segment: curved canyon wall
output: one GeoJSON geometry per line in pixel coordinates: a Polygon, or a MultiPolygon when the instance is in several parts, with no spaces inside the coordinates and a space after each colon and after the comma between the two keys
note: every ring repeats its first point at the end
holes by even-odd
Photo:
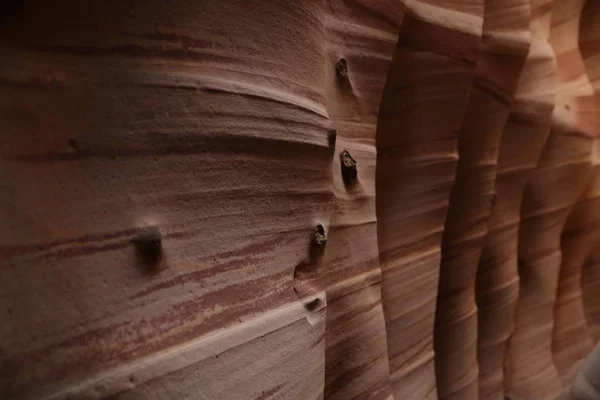
{"type": "MultiPolygon", "coordinates": [[[[492,202],[495,196],[495,186],[500,140],[509,115],[531,42],[529,27],[531,12],[529,1],[508,1],[486,0],[484,4],[483,32],[475,72],[475,76],[458,139],[458,151],[459,159],[442,238],[442,254],[435,323],[435,334],[436,374],[439,398],[458,399],[476,399],[480,390],[478,360],[478,316],[475,293],[476,277],[484,239],[487,235],[488,223],[492,202]]],[[[484,352],[481,356],[481,382],[485,382],[493,375],[489,361],[495,356],[484,352]]],[[[485,383],[481,387],[481,396],[487,399],[495,397],[493,391],[488,391],[485,383]]]]}
{"type": "Polygon", "coordinates": [[[478,0],[470,4],[460,5],[451,3],[418,1],[408,2],[380,106],[377,136],[377,211],[379,252],[382,271],[382,296],[386,325],[391,385],[395,398],[436,398],[436,377],[433,346],[433,331],[439,274],[442,233],[457,162],[457,140],[474,77],[483,20],[483,2],[478,0]]]}
{"type": "MultiPolygon", "coordinates": [[[[480,372],[480,395],[500,399],[504,398],[504,389],[510,385],[512,364],[507,344],[513,332],[515,307],[519,295],[518,248],[521,203],[525,186],[537,164],[550,130],[550,123],[555,97],[555,55],[547,40],[549,25],[548,1],[531,1],[530,25],[531,45],[520,76],[508,119],[503,129],[497,158],[495,193],[488,223],[488,233],[484,241],[476,278],[476,291],[478,310],[478,357],[480,372]]],[[[519,356],[522,351],[517,351],[514,356],[519,356]]]]}
{"type": "Polygon", "coordinates": [[[593,0],[345,0],[171,1],[145,0],[90,2],[11,1],[0,7],[0,301],[0,399],[386,399],[600,399],[598,375],[600,326],[600,113],[600,6],[593,0]]]}
{"type": "MultiPolygon", "coordinates": [[[[510,341],[509,352],[511,379],[509,395],[517,397],[550,398],[557,395],[561,389],[559,376],[553,358],[553,350],[558,350],[552,336],[559,275],[562,260],[561,236],[567,216],[584,189],[591,170],[591,151],[596,128],[589,120],[589,110],[593,103],[593,91],[586,76],[578,46],[579,17],[583,1],[552,2],[549,11],[549,41],[556,56],[556,95],[550,133],[538,164],[525,188],[521,211],[522,216],[519,233],[518,262],[520,282],[520,292],[515,315],[515,331],[510,341]]],[[[557,316],[561,315],[559,306],[557,316]]]]}
{"type": "MultiPolygon", "coordinates": [[[[596,2],[587,2],[581,16],[580,33],[580,47],[586,72],[594,88],[596,95],[600,92],[600,48],[598,44],[600,40],[600,4],[596,2]]],[[[596,294],[600,288],[600,252],[596,244],[595,248],[590,248],[584,263],[581,279],[584,309],[587,325],[594,341],[597,342],[600,338],[600,300],[596,294]]],[[[594,223],[599,217],[594,211],[598,200],[593,199],[594,183],[590,183],[588,200],[586,201],[589,205],[590,217],[588,232],[594,229],[594,223]]],[[[594,162],[596,165],[600,162],[599,143],[597,140],[594,162]]]]}

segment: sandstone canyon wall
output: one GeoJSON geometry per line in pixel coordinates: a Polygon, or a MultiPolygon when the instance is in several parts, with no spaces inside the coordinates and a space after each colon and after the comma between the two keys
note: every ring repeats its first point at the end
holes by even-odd
{"type": "Polygon", "coordinates": [[[0,399],[343,399],[600,399],[600,304],[600,45],[600,7],[597,1],[569,0],[217,0],[43,1],[7,1],[0,9],[0,399]]]}

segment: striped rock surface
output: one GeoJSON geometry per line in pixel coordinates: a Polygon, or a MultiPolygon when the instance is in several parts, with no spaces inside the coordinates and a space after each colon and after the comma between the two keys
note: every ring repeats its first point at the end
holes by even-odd
{"type": "Polygon", "coordinates": [[[598,399],[598,349],[587,358],[600,335],[600,240],[598,108],[600,9],[594,1],[562,0],[231,0],[29,1],[2,2],[0,9],[0,399],[250,399],[543,399],[557,397],[598,399]]]}
{"type": "Polygon", "coordinates": [[[66,0],[49,3],[26,3],[7,18],[2,27],[2,188],[0,293],[2,312],[0,398],[72,398],[73,387],[89,379],[100,382],[86,388],[81,396],[110,396],[128,389],[141,398],[193,398],[198,391],[205,396],[243,397],[322,398],[325,360],[324,311],[311,307],[317,314],[311,324],[305,313],[286,310],[300,299],[293,289],[295,267],[307,256],[314,225],[329,223],[333,197],[331,169],[332,152],[326,136],[331,123],[325,105],[325,8],[312,2],[204,2],[184,1],[82,2],[66,0]],[[162,235],[161,257],[149,265],[131,243],[138,234],[152,227],[162,235]],[[207,363],[205,353],[184,361],[193,365],[182,367],[169,354],[194,341],[216,353],[207,363]],[[107,387],[99,376],[125,366],[130,373],[127,382],[107,387]],[[223,336],[240,329],[241,342],[223,341],[223,336]],[[143,373],[148,362],[162,366],[143,373]],[[161,391],[153,391],[151,381],[163,386],[161,391]],[[268,312],[274,322],[261,324],[268,312]],[[255,323],[262,330],[252,339],[255,323]]]}
{"type": "MultiPolygon", "coordinates": [[[[587,74],[594,88],[597,102],[600,90],[600,2],[587,2],[581,16],[579,44],[587,74]]],[[[596,295],[600,289],[600,251],[597,246],[592,249],[585,262],[581,278],[583,297],[583,304],[587,323],[594,342],[600,341],[600,298],[596,295]]],[[[594,163],[600,162],[598,151],[598,141],[595,142],[596,148],[594,163]]],[[[593,218],[598,218],[597,209],[590,205],[590,212],[594,213],[593,218]]],[[[589,232],[593,234],[595,230],[592,223],[589,232]]],[[[593,198],[585,202],[594,203],[593,198]]]]}
{"type": "Polygon", "coordinates": [[[552,358],[553,353],[552,336],[561,260],[561,236],[567,216],[585,188],[591,172],[591,151],[596,128],[591,122],[589,115],[594,103],[593,91],[587,79],[578,47],[579,16],[583,5],[583,0],[556,1],[552,3],[549,41],[556,55],[557,67],[556,73],[557,91],[550,135],[546,143],[538,165],[527,185],[521,209],[522,218],[520,226],[518,255],[519,259],[520,293],[515,316],[515,331],[510,342],[509,352],[511,356],[511,386],[509,396],[520,398],[552,398],[560,393],[561,385],[557,370],[552,358]]]}
{"type": "Polygon", "coordinates": [[[505,377],[504,366],[510,372],[510,358],[505,357],[508,341],[513,331],[515,307],[519,293],[519,278],[517,256],[521,204],[525,187],[538,160],[550,130],[550,124],[555,96],[555,72],[556,66],[554,54],[547,40],[549,26],[546,2],[531,1],[531,45],[517,87],[515,98],[500,141],[494,199],[488,223],[488,233],[485,240],[477,272],[476,289],[478,312],[478,347],[480,398],[503,399],[505,387],[510,375],[505,377]]]}
{"type": "MultiPolygon", "coordinates": [[[[582,275],[585,266],[600,244],[600,182],[600,141],[598,136],[600,127],[600,114],[599,89],[591,79],[595,71],[592,63],[585,61],[595,54],[584,47],[587,40],[594,36],[593,25],[583,20],[588,13],[593,17],[593,10],[582,10],[579,26],[579,47],[584,63],[584,70],[593,88],[593,98],[585,117],[594,130],[595,138],[592,145],[591,162],[593,169],[585,190],[569,214],[562,236],[562,260],[560,269],[553,339],[553,357],[563,384],[568,385],[580,370],[586,357],[593,349],[594,343],[585,313],[582,291],[582,286],[589,282],[593,284],[596,271],[592,267],[586,270],[592,273],[591,277],[582,275]]],[[[593,294],[587,298],[595,298],[593,294]]]]}
{"type": "MultiPolygon", "coordinates": [[[[477,399],[479,391],[477,346],[478,340],[478,317],[475,296],[475,284],[478,266],[495,189],[496,168],[501,135],[507,120],[530,44],[530,6],[528,1],[485,0],[484,7],[483,35],[480,44],[480,50],[475,70],[475,76],[468,103],[463,118],[458,140],[458,163],[442,240],[442,256],[435,322],[434,345],[436,357],[436,376],[439,397],[443,399],[477,399]]],[[[485,380],[490,373],[485,355],[482,361],[485,380]]],[[[493,394],[484,392],[483,398],[491,398],[493,394]]]]}
{"type": "Polygon", "coordinates": [[[332,0],[327,2],[325,25],[326,47],[326,70],[325,91],[327,108],[335,134],[334,155],[331,166],[334,195],[325,252],[317,267],[298,276],[300,284],[314,291],[326,290],[327,296],[327,308],[324,398],[344,400],[367,398],[391,399],[386,332],[381,297],[381,273],[377,240],[376,197],[375,187],[377,114],[387,72],[390,65],[403,12],[402,3],[390,1],[377,2],[332,0]],[[341,170],[345,167],[343,156],[345,151],[356,163],[356,179],[352,180],[350,174],[341,170]]]}
{"type": "Polygon", "coordinates": [[[440,262],[440,247],[448,201],[454,178],[457,159],[457,141],[475,71],[482,26],[483,1],[476,0],[464,3],[408,1],[396,48],[381,102],[377,135],[377,207],[379,254],[383,273],[382,295],[386,324],[391,385],[396,399],[411,398],[436,399],[436,381],[433,346],[433,331],[440,262]]]}

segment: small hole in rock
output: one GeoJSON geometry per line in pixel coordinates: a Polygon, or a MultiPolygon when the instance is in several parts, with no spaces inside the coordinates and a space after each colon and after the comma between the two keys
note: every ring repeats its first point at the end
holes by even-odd
{"type": "Polygon", "coordinates": [[[305,309],[312,312],[313,311],[314,311],[323,304],[322,300],[319,298],[315,298],[315,299],[309,302],[304,304],[305,309]]]}

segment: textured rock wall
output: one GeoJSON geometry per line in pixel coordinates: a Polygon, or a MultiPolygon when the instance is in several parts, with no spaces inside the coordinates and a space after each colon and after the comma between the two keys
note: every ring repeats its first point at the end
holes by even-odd
{"type": "Polygon", "coordinates": [[[0,12],[0,399],[505,399],[598,398],[598,350],[586,361],[600,335],[600,105],[596,96],[600,81],[600,6],[581,0],[292,0],[172,1],[144,0],[91,2],[26,0],[4,3],[0,12]]]}
{"type": "Polygon", "coordinates": [[[518,255],[519,259],[520,293],[515,314],[515,331],[511,339],[509,350],[511,376],[510,393],[514,396],[531,396],[535,398],[547,398],[559,394],[561,386],[556,367],[552,359],[552,337],[559,272],[561,264],[561,236],[566,218],[585,187],[591,168],[590,158],[595,127],[591,126],[586,118],[593,96],[578,49],[579,17],[583,3],[579,1],[551,2],[549,41],[556,56],[556,95],[551,130],[538,164],[525,189],[521,212],[518,255]],[[532,375],[532,370],[539,371],[532,375]]]}
{"type": "MultiPolygon", "coordinates": [[[[530,22],[531,42],[507,122],[503,128],[498,155],[495,194],[488,223],[488,233],[485,239],[477,271],[476,288],[478,311],[478,357],[480,372],[480,397],[504,398],[504,389],[511,380],[512,363],[506,348],[514,328],[514,313],[519,293],[518,248],[520,212],[524,189],[537,163],[550,130],[550,121],[555,99],[555,55],[547,41],[549,14],[547,1],[532,1],[530,22]]],[[[513,354],[519,357],[520,349],[513,354]]]]}
{"type": "MultiPolygon", "coordinates": [[[[600,39],[600,4],[596,2],[587,2],[581,16],[580,35],[580,47],[584,62],[585,69],[596,93],[600,93],[600,47],[598,43],[600,39]]],[[[587,257],[584,262],[581,281],[582,285],[584,311],[590,332],[594,341],[598,341],[600,337],[600,300],[596,294],[600,288],[600,252],[596,243],[595,247],[589,249],[590,253],[585,255],[587,257]]],[[[598,203],[594,198],[594,183],[590,183],[589,191],[585,203],[590,204],[589,208],[581,204],[589,210],[590,222],[587,231],[595,230],[594,223],[599,218],[593,203],[598,203]]],[[[597,140],[593,163],[598,164],[600,161],[599,144],[597,140]]]]}
{"type": "Polygon", "coordinates": [[[450,192],[453,184],[457,159],[457,140],[474,76],[482,25],[483,1],[461,4],[415,1],[408,3],[380,106],[377,136],[377,209],[379,252],[383,274],[382,291],[383,305],[386,322],[391,384],[395,398],[436,398],[436,383],[433,346],[433,331],[440,262],[440,246],[450,192]]]}
{"type": "MultiPolygon", "coordinates": [[[[442,255],[435,322],[435,334],[436,374],[439,398],[456,399],[477,399],[479,391],[478,376],[478,316],[475,295],[476,276],[483,246],[483,241],[487,234],[489,216],[494,196],[500,139],[507,121],[531,41],[529,26],[531,11],[528,1],[508,1],[486,0],[484,4],[483,32],[475,72],[475,76],[466,110],[463,116],[458,142],[459,159],[442,238],[442,255]]],[[[482,382],[486,382],[491,374],[488,358],[494,358],[489,352],[482,354],[482,382]]],[[[483,384],[481,396],[487,399],[495,397],[483,384]]]]}

